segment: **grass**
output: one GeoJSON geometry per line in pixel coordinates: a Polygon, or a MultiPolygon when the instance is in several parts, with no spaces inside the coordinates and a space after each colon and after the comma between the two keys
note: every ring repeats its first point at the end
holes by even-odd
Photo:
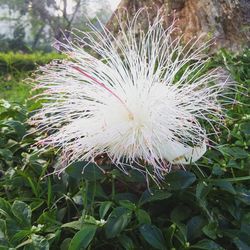
{"type": "Polygon", "coordinates": [[[55,53],[45,53],[37,52],[32,54],[28,54],[18,53],[9,52],[7,53],[0,53],[0,71],[2,75],[5,74],[10,74],[15,75],[20,73],[34,70],[39,65],[43,65],[48,63],[55,59],[61,59],[65,58],[65,56],[61,54],[55,53]]]}
{"type": "Polygon", "coordinates": [[[18,77],[10,75],[3,77],[0,78],[0,99],[4,99],[9,101],[12,102],[23,103],[27,100],[30,95],[30,91],[31,87],[25,82],[25,78],[28,77],[28,73],[24,73],[18,77]]]}
{"type": "Polygon", "coordinates": [[[62,59],[66,57],[62,54],[54,53],[49,53],[45,54],[40,52],[38,52],[31,54],[27,54],[8,52],[10,53],[0,53],[0,99],[5,99],[12,102],[23,103],[29,98],[31,86],[24,80],[30,76],[32,71],[39,67],[39,65],[45,65],[53,60],[62,59]]]}

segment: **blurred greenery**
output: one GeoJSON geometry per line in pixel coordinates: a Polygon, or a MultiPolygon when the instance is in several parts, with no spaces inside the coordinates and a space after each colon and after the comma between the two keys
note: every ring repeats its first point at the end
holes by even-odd
{"type": "Polygon", "coordinates": [[[52,49],[51,45],[55,39],[62,42],[66,39],[70,39],[72,26],[76,29],[84,30],[88,29],[87,24],[90,21],[95,24],[96,20],[97,16],[101,22],[105,23],[111,15],[112,13],[111,7],[108,1],[90,0],[49,0],[45,1],[37,0],[0,0],[0,51],[4,52],[8,51],[23,52],[30,53],[38,50],[51,53],[52,49]]]}
{"type": "Polygon", "coordinates": [[[61,54],[55,53],[46,53],[38,52],[30,54],[18,53],[9,52],[7,53],[0,53],[0,72],[1,76],[8,74],[14,75],[14,76],[22,74],[25,72],[34,70],[35,69],[40,65],[44,65],[50,62],[55,59],[61,59],[65,58],[65,56],[61,54]]]}
{"type": "Polygon", "coordinates": [[[28,54],[8,52],[9,53],[0,53],[0,98],[15,102],[23,103],[28,97],[30,93],[29,92],[31,86],[25,83],[25,79],[31,76],[32,70],[36,69],[40,65],[44,65],[54,60],[59,60],[65,58],[65,56],[61,54],[55,53],[43,53],[39,52],[28,54]]]}
{"type": "Polygon", "coordinates": [[[11,102],[24,103],[27,98],[28,98],[31,87],[25,83],[23,82],[23,78],[28,77],[27,74],[21,74],[23,75],[19,75],[19,77],[15,77],[10,75],[6,77],[0,77],[0,98],[2,98],[11,101],[11,102]]]}
{"type": "MultiPolygon", "coordinates": [[[[132,170],[126,175],[107,163],[102,165],[104,172],[94,165],[83,162],[75,162],[60,176],[50,175],[57,160],[53,149],[48,149],[38,152],[36,146],[30,147],[41,136],[38,132],[29,134],[30,128],[25,122],[32,109],[30,103],[18,103],[1,100],[0,105],[0,244],[0,249],[68,249],[72,250],[89,249],[176,249],[203,250],[232,249],[246,250],[250,249],[250,159],[249,155],[250,137],[250,109],[249,96],[250,74],[250,49],[239,55],[230,54],[222,49],[207,65],[207,69],[221,66],[228,69],[243,91],[237,93],[235,104],[227,106],[226,128],[220,128],[220,147],[209,149],[204,158],[196,165],[191,165],[188,171],[178,170],[168,174],[160,189],[150,182],[150,190],[141,174],[132,170]]],[[[58,55],[48,55],[47,59],[41,55],[24,56],[28,60],[20,68],[16,62],[23,57],[14,54],[0,57],[6,70],[2,77],[12,77],[18,81],[30,74],[25,70],[31,70],[38,61],[42,64],[58,55]]],[[[16,90],[13,83],[11,91],[1,86],[1,95],[9,99],[16,90]]],[[[29,88],[23,83],[23,96],[29,88]]]]}

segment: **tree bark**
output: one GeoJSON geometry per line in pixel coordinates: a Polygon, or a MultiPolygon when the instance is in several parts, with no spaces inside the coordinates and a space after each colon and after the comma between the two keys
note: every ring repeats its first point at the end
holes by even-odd
{"type": "MultiPolygon", "coordinates": [[[[175,21],[174,25],[182,32],[184,43],[195,37],[203,36],[199,43],[212,39],[214,42],[211,47],[211,51],[214,51],[220,48],[226,48],[232,51],[236,52],[250,46],[250,0],[122,0],[114,14],[108,22],[107,26],[114,34],[118,33],[118,27],[116,18],[117,14],[123,20],[126,15],[133,17],[137,10],[146,6],[151,21],[156,16],[158,11],[163,15],[166,28],[175,21]]],[[[142,26],[148,21],[146,11],[143,18],[143,15],[139,20],[142,26]]]]}

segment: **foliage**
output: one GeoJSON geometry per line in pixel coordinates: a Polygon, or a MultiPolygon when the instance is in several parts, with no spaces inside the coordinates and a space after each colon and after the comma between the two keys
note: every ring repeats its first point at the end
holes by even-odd
{"type": "MultiPolygon", "coordinates": [[[[105,161],[102,166],[102,170],[92,164],[86,166],[85,162],[75,162],[61,176],[45,175],[52,172],[57,160],[52,149],[45,149],[40,153],[29,147],[41,135],[37,134],[27,134],[29,128],[24,122],[28,114],[27,109],[5,101],[1,101],[0,126],[0,167],[1,171],[0,188],[0,249],[87,249],[205,249],[239,249],[248,250],[250,245],[250,161],[249,157],[250,135],[250,120],[249,99],[247,93],[239,93],[236,97],[239,102],[228,108],[226,123],[228,130],[225,128],[220,130],[220,145],[217,149],[211,148],[207,153],[205,159],[199,162],[198,166],[190,166],[189,171],[177,170],[167,175],[161,189],[156,188],[152,182],[149,188],[139,173],[131,170],[127,176],[111,166],[105,161]]],[[[208,68],[224,65],[232,72],[232,76],[245,88],[245,92],[249,89],[250,80],[250,51],[246,51],[243,55],[237,56],[222,51],[209,63],[208,68]]]]}
{"type": "Polygon", "coordinates": [[[0,53],[0,99],[2,98],[6,99],[10,101],[19,102],[24,102],[28,98],[29,94],[30,86],[24,82],[24,79],[28,78],[31,73],[31,71],[35,69],[39,65],[45,65],[53,60],[60,59],[64,58],[66,56],[56,53],[49,53],[45,54],[45,53],[38,52],[31,54],[27,54],[8,52],[10,53],[0,53]]]}
{"type": "Polygon", "coordinates": [[[18,24],[15,28],[13,32],[13,38],[6,37],[6,34],[1,34],[0,51],[10,51],[8,50],[14,51],[18,51],[29,52],[29,50],[25,42],[25,29],[23,25],[24,24],[18,24]]]}
{"type": "MultiPolygon", "coordinates": [[[[51,52],[52,48],[50,46],[54,38],[63,42],[64,37],[64,33],[68,38],[70,35],[69,31],[73,28],[86,29],[86,23],[88,19],[92,19],[92,15],[89,10],[89,6],[94,1],[84,0],[62,0],[64,1],[52,0],[43,1],[37,0],[0,0],[0,19],[4,21],[1,26],[4,30],[8,30],[6,34],[0,33],[1,38],[0,41],[0,51],[11,51],[9,50],[27,52],[39,50],[51,52]]],[[[108,18],[112,13],[109,3],[105,1],[99,1],[97,10],[95,6],[94,13],[104,22],[106,22],[108,18]]]]}
{"type": "Polygon", "coordinates": [[[16,53],[11,52],[7,53],[0,53],[0,71],[2,75],[7,74],[16,75],[21,73],[25,71],[31,71],[35,69],[39,65],[44,65],[50,62],[55,59],[63,59],[65,56],[61,54],[55,53],[46,53],[38,52],[30,54],[16,53]]]}
{"type": "MultiPolygon", "coordinates": [[[[24,103],[24,101],[28,98],[29,94],[30,86],[29,86],[23,82],[23,79],[27,77],[28,77],[27,73],[23,73],[15,77],[12,75],[8,75],[4,77],[0,77],[0,99],[2,98],[13,102],[24,103]]],[[[1,111],[1,107],[0,109],[1,111]]]]}

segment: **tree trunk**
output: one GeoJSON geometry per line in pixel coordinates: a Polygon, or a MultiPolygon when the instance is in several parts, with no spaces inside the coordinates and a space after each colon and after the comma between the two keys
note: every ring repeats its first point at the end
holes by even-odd
{"type": "MultiPolygon", "coordinates": [[[[222,48],[226,48],[236,52],[250,45],[250,0],[122,0],[115,13],[108,22],[107,27],[116,34],[118,32],[116,23],[117,23],[115,15],[121,16],[122,20],[126,15],[133,17],[138,8],[146,7],[151,20],[155,17],[159,9],[161,15],[163,15],[166,27],[172,24],[173,20],[176,20],[174,25],[182,31],[184,43],[195,37],[202,36],[201,42],[213,39],[212,51],[222,48]],[[127,13],[123,10],[126,9],[127,13]]],[[[139,22],[146,23],[146,11],[144,15],[145,18],[141,17],[139,22]]]]}

